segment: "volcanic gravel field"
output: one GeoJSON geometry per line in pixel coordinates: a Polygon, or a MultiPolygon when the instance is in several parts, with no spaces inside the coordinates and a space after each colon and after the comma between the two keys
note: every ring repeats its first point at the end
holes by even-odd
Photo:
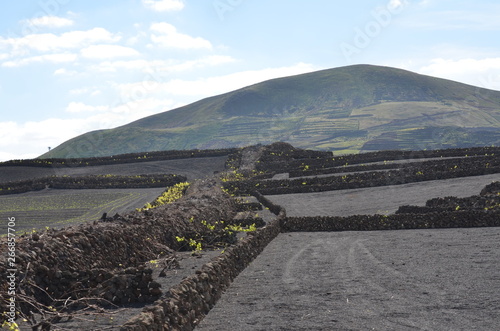
{"type": "MultiPolygon", "coordinates": [[[[279,235],[237,278],[222,298],[198,326],[196,330],[494,330],[500,330],[500,228],[474,228],[354,232],[286,233],[279,235]]],[[[478,194],[484,186],[500,178],[497,174],[379,187],[315,193],[272,195],[267,198],[287,209],[287,216],[302,216],[374,214],[387,214],[395,212],[400,205],[423,205],[431,198],[451,196],[465,197],[478,194]]]]}
{"type": "Polygon", "coordinates": [[[227,158],[225,155],[218,157],[205,157],[143,162],[118,164],[102,165],[82,167],[61,167],[55,168],[24,166],[5,166],[0,168],[0,183],[4,182],[30,179],[48,176],[65,176],[106,175],[110,174],[115,175],[162,174],[175,174],[185,176],[190,180],[198,178],[202,178],[212,175],[214,171],[220,171],[224,169],[224,165],[227,158]]]}
{"type": "MultiPolygon", "coordinates": [[[[152,201],[164,191],[164,187],[158,188],[108,189],[49,189],[12,195],[0,195],[0,216],[3,220],[9,217],[15,217],[17,221],[17,228],[19,232],[47,227],[56,228],[98,219],[106,212],[109,216],[129,212],[142,207],[148,202],[152,201]]],[[[227,157],[206,157],[157,161],[81,167],[66,167],[54,168],[23,166],[8,166],[0,167],[0,182],[6,182],[53,176],[119,175],[158,174],[174,174],[186,176],[190,180],[203,178],[213,175],[214,171],[220,171],[224,169],[224,164],[227,157]]],[[[1,226],[2,233],[6,233],[3,222],[1,226]]]]}
{"type": "Polygon", "coordinates": [[[471,229],[409,230],[393,231],[309,233],[289,233],[279,235],[236,279],[229,289],[195,330],[408,330],[498,330],[500,326],[500,255],[500,228],[477,228],[471,229]]]}
{"type": "MultiPolygon", "coordinates": [[[[500,227],[484,228],[423,229],[382,231],[300,232],[280,233],[234,280],[206,316],[197,316],[196,330],[483,330],[500,330],[500,227]]],[[[269,223],[275,220],[274,207],[283,207],[288,217],[392,214],[402,205],[424,206],[429,199],[441,197],[468,197],[479,194],[485,186],[500,179],[497,173],[440,180],[414,181],[405,184],[305,193],[302,186],[319,187],[308,184],[305,179],[314,176],[304,176],[304,183],[289,189],[290,194],[255,196],[268,209],[245,211],[269,223]]],[[[213,178],[198,182],[204,188],[226,186],[226,192],[233,195],[230,177],[239,171],[256,174],[255,165],[267,161],[269,165],[287,153],[302,156],[313,167],[320,157],[306,151],[294,151],[280,143],[272,147],[255,147],[242,150],[239,164],[233,159],[222,156],[81,167],[51,168],[16,166],[0,168],[0,182],[28,179],[54,175],[61,176],[163,174],[184,175],[191,182],[231,168],[218,183],[213,178]]],[[[35,216],[43,218],[51,213],[75,224],[97,219],[102,212],[125,213],[154,199],[164,188],[144,189],[84,189],[74,190],[50,189],[13,195],[0,196],[0,204],[26,201],[25,209],[14,206],[0,217],[15,216],[20,228],[26,229],[21,221],[35,216]],[[36,205],[43,205],[45,201],[62,203],[72,195],[76,200],[88,199],[88,206],[96,203],[95,209],[55,208],[30,209],[30,199],[36,205]]],[[[219,254],[222,250],[206,250],[193,255],[189,252],[177,252],[160,259],[144,263],[153,270],[153,279],[160,283],[163,293],[160,299],[168,300],[173,294],[167,291],[219,254]],[[159,277],[159,267],[173,258],[178,265],[167,270],[166,277],[159,277]]],[[[106,310],[92,309],[76,318],[52,324],[53,330],[129,330],[121,326],[151,304],[135,302],[106,310]]],[[[197,205],[215,192],[207,189],[206,194],[192,195],[168,214],[144,212],[136,215],[145,224],[164,217],[171,219],[178,214],[185,221],[189,212],[205,212],[197,205]]],[[[290,170],[274,169],[274,179],[288,179],[290,170]]],[[[225,203],[211,203],[215,209],[232,205],[233,200],[223,192],[225,203]]],[[[264,180],[248,184],[251,190],[269,183],[264,180]]],[[[255,203],[256,198],[243,196],[240,201],[255,203]]],[[[394,163],[407,163],[421,160],[395,160],[394,163]]],[[[286,162],[301,162],[299,156],[286,162]]],[[[245,237],[247,233],[239,233],[238,239],[245,237]]]]}
{"type": "Polygon", "coordinates": [[[454,196],[459,197],[466,197],[479,194],[482,188],[493,181],[500,180],[500,174],[430,181],[379,187],[311,193],[277,195],[267,196],[270,200],[286,209],[288,216],[347,216],[359,214],[392,214],[402,205],[424,205],[427,200],[438,197],[454,196]]]}
{"type": "MultiPolygon", "coordinates": [[[[99,219],[105,213],[111,216],[132,211],[136,208],[140,208],[157,198],[166,188],[143,188],[141,189],[86,189],[82,190],[60,189],[46,189],[41,191],[29,192],[13,195],[0,196],[0,219],[6,219],[10,217],[15,217],[17,221],[16,226],[17,231],[22,232],[46,227],[57,228],[99,219]]],[[[1,224],[2,233],[6,233],[6,224],[1,224]]]]}

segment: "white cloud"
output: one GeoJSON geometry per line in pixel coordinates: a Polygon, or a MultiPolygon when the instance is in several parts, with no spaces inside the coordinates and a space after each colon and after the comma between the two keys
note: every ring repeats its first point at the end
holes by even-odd
{"type": "Polygon", "coordinates": [[[193,60],[180,62],[172,60],[138,60],[104,61],[92,67],[93,70],[103,72],[116,72],[120,70],[134,70],[148,73],[153,72],[169,73],[178,72],[182,72],[201,68],[221,65],[236,62],[236,60],[230,56],[214,55],[193,60]]]}
{"type": "Polygon", "coordinates": [[[175,65],[170,66],[164,71],[174,71],[178,72],[195,69],[205,67],[216,66],[224,64],[233,63],[237,61],[231,56],[218,55],[210,56],[194,60],[188,61],[175,65]]]}
{"type": "MultiPolygon", "coordinates": [[[[92,106],[79,101],[74,101],[67,106],[68,114],[74,114],[75,118],[65,119],[54,118],[36,122],[0,122],[0,160],[4,160],[16,158],[30,158],[38,156],[48,151],[49,146],[53,148],[73,137],[94,130],[112,128],[129,123],[138,119],[181,106],[187,103],[181,100],[195,101],[201,97],[205,97],[229,91],[269,79],[309,72],[318,69],[309,64],[299,63],[292,66],[240,72],[228,75],[204,78],[190,81],[174,80],[165,83],[147,82],[141,82],[134,84],[126,84],[114,86],[122,95],[122,101],[118,104],[111,106],[104,105],[92,106]]],[[[88,93],[96,88],[82,88],[73,91],[75,95],[79,93],[88,93]]]]}
{"type": "Polygon", "coordinates": [[[401,0],[390,0],[388,4],[389,8],[394,9],[396,9],[402,6],[403,6],[403,1],[401,0]]]}
{"type": "Polygon", "coordinates": [[[129,57],[141,55],[138,51],[132,48],[118,45],[92,45],[88,47],[81,50],[82,57],[88,58],[99,59],[121,57],[129,57]]]}
{"type": "Polygon", "coordinates": [[[174,103],[170,100],[154,100],[146,99],[139,102],[132,102],[119,105],[112,107],[108,107],[108,111],[85,113],[82,114],[92,114],[88,117],[67,119],[53,118],[36,122],[0,122],[0,161],[4,161],[12,159],[29,158],[34,158],[48,151],[49,146],[53,148],[66,141],[72,138],[87,132],[99,129],[108,129],[123,125],[166,109],[164,109],[164,105],[171,105],[174,103]]]}
{"type": "Polygon", "coordinates": [[[227,92],[265,81],[271,79],[301,74],[317,70],[313,65],[304,63],[299,63],[292,66],[275,68],[269,68],[258,70],[244,71],[222,76],[205,78],[194,81],[174,81],[168,86],[170,90],[182,95],[183,94],[192,95],[197,92],[195,90],[200,89],[205,96],[210,96],[215,94],[227,92]]]}
{"type": "Polygon", "coordinates": [[[149,60],[127,60],[107,61],[103,61],[98,64],[90,67],[92,70],[102,72],[115,72],[121,70],[129,70],[144,71],[149,70],[152,68],[156,68],[163,65],[167,61],[159,60],[149,60]]]}
{"type": "Polygon", "coordinates": [[[480,59],[468,58],[455,60],[453,59],[437,58],[431,60],[429,64],[420,68],[418,71],[423,74],[454,80],[477,86],[491,89],[500,90],[500,58],[488,58],[480,59]]]}
{"type": "Polygon", "coordinates": [[[88,88],[79,88],[77,89],[73,89],[69,90],[69,94],[74,95],[80,95],[89,93],[90,89],[88,88]]]}
{"type": "Polygon", "coordinates": [[[135,36],[133,37],[129,37],[126,41],[126,45],[131,46],[132,46],[136,45],[139,41],[140,37],[139,36],[135,36]]]}
{"type": "Polygon", "coordinates": [[[38,157],[42,153],[20,153],[22,154],[16,153],[6,152],[0,151],[0,162],[5,161],[17,159],[30,159],[38,157]]]}
{"type": "Polygon", "coordinates": [[[207,40],[200,37],[193,37],[183,33],[179,33],[175,27],[168,23],[163,22],[159,23],[154,23],[150,26],[151,31],[158,33],[156,34],[152,33],[151,40],[157,45],[169,48],[188,49],[212,49],[212,44],[207,40]]]}
{"type": "Polygon", "coordinates": [[[102,93],[99,87],[95,86],[91,87],[86,87],[74,89],[69,90],[69,94],[74,96],[83,95],[88,94],[86,95],[94,96],[98,95],[102,93]]]}
{"type": "Polygon", "coordinates": [[[26,122],[22,123],[12,122],[0,122],[0,159],[4,161],[9,159],[30,158],[38,156],[47,151],[49,146],[54,147],[58,144],[73,137],[78,134],[84,133],[78,130],[86,130],[86,128],[79,119],[66,120],[60,119],[48,119],[37,122],[26,122]]]}
{"type": "Polygon", "coordinates": [[[110,32],[103,28],[95,28],[85,31],[73,31],[64,33],[60,35],[56,35],[51,33],[39,34],[32,34],[17,38],[4,38],[0,37],[0,47],[6,47],[11,49],[11,55],[17,56],[21,55],[25,55],[31,50],[42,52],[60,51],[59,50],[80,48],[99,42],[115,42],[119,41],[121,37],[110,32]]]}
{"type": "Polygon", "coordinates": [[[43,17],[38,17],[27,20],[22,21],[22,23],[27,24],[33,26],[40,27],[59,28],[71,26],[74,24],[74,21],[69,19],[55,16],[41,16],[43,17]]]}
{"type": "Polygon", "coordinates": [[[123,99],[134,99],[134,95],[143,95],[141,96],[157,95],[187,96],[201,98],[223,93],[274,78],[289,76],[313,71],[317,69],[313,65],[304,63],[299,63],[290,67],[269,68],[258,70],[239,72],[227,75],[204,78],[193,80],[183,80],[175,79],[167,82],[149,81],[145,81],[127,84],[118,84],[116,87],[123,99]]]}
{"type": "Polygon", "coordinates": [[[93,106],[85,104],[81,102],[70,102],[66,108],[66,111],[71,113],[90,112],[104,112],[109,110],[109,106],[93,106]]]}
{"type": "Polygon", "coordinates": [[[37,56],[29,57],[22,59],[7,61],[1,64],[4,67],[18,67],[35,63],[50,62],[55,63],[59,63],[72,62],[76,60],[77,56],[76,54],[68,53],[63,53],[59,54],[50,54],[37,56]]]}
{"type": "Polygon", "coordinates": [[[55,70],[53,74],[56,76],[75,76],[79,73],[77,71],[69,70],[65,68],[60,68],[56,70],[55,70]]]}
{"type": "Polygon", "coordinates": [[[183,9],[184,7],[184,3],[180,0],[142,0],[143,5],[147,8],[160,12],[171,11],[178,11],[183,9]]]}

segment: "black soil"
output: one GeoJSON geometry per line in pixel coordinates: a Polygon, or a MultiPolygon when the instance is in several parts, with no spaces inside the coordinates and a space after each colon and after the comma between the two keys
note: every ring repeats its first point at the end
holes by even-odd
{"type": "Polygon", "coordinates": [[[4,166],[0,167],[0,183],[37,178],[49,176],[65,176],[106,175],[110,174],[115,175],[161,174],[175,174],[185,176],[190,180],[198,178],[203,178],[212,175],[214,171],[219,171],[223,170],[227,156],[220,156],[216,157],[187,158],[183,159],[115,164],[90,166],[84,167],[53,167],[25,166],[4,166]]]}
{"type": "Polygon", "coordinates": [[[439,180],[388,186],[358,189],[323,192],[277,195],[268,196],[269,199],[285,208],[288,216],[347,216],[359,214],[390,214],[396,212],[399,206],[406,205],[425,205],[426,201],[432,198],[449,196],[466,197],[479,194],[482,188],[496,180],[500,180],[500,174],[459,178],[444,180],[439,180]]]}
{"type": "MultiPolygon", "coordinates": [[[[500,232],[498,228],[442,229],[357,232],[322,232],[282,233],[243,271],[197,328],[203,330],[498,330],[500,325],[500,250],[498,246],[500,232]]],[[[342,182],[305,179],[293,181],[240,181],[224,184],[230,189],[241,187],[240,193],[253,193],[262,198],[255,190],[269,186],[268,194],[276,194],[281,191],[292,194],[267,196],[274,204],[271,209],[285,207],[289,216],[343,216],[359,214],[393,213],[402,205],[423,206],[427,200],[451,195],[461,197],[476,195],[488,184],[499,179],[500,164],[486,150],[477,151],[478,157],[474,160],[461,154],[469,151],[430,152],[422,157],[462,157],[464,163],[434,163],[422,168],[397,168],[396,178],[371,178],[362,174],[352,177],[355,189],[345,190],[342,182]],[[487,157],[496,162],[492,168],[485,161],[487,157]]],[[[192,184],[185,198],[171,206],[143,213],[132,213],[106,221],[94,222],[94,236],[100,235],[112,242],[118,229],[127,235],[126,243],[132,243],[138,231],[142,231],[143,244],[130,252],[121,245],[110,255],[106,246],[101,246],[100,262],[115,270],[123,268],[115,253],[129,254],[143,253],[140,263],[152,267],[148,261],[162,255],[155,251],[169,249],[166,258],[171,258],[180,247],[174,236],[198,232],[205,227],[188,220],[193,216],[211,221],[234,218],[239,209],[229,197],[220,191],[221,182],[210,179],[192,184]],[[151,232],[156,233],[152,244],[147,237],[151,232]]],[[[417,157],[411,153],[389,152],[335,159],[323,152],[295,150],[288,144],[275,144],[268,147],[257,146],[229,158],[228,166],[245,174],[270,178],[276,174],[300,170],[303,163],[311,167],[306,175],[320,174],[326,166],[330,167],[417,157]]],[[[10,178],[20,179],[24,176],[46,176],[39,171],[52,171],[59,175],[172,173],[194,178],[202,178],[224,169],[225,157],[189,159],[67,168],[18,168],[13,173],[9,166],[0,169],[0,182],[10,178]]],[[[61,320],[52,329],[119,330],[122,323],[139,312],[143,303],[136,303],[94,315],[99,310],[91,310],[89,316],[81,315],[69,322],[61,320]]],[[[183,254],[178,269],[169,270],[161,281],[158,270],[154,270],[154,280],[161,283],[163,293],[219,251],[206,251],[201,259],[183,254]]],[[[77,239],[76,231],[90,230],[86,226],[51,232],[51,236],[61,235],[71,251],[77,239]]],[[[33,235],[18,242],[19,251],[40,245],[39,239],[50,247],[55,241],[33,235]]],[[[125,266],[136,267],[136,259],[130,258],[125,266]]],[[[259,212],[266,222],[270,220],[267,210],[259,212]]],[[[32,260],[33,264],[47,263],[41,253],[40,261],[32,260]]],[[[44,285],[43,276],[35,281],[44,285]]],[[[88,266],[80,265],[78,269],[85,271],[88,266]]],[[[86,256],[75,254],[82,262],[86,256]]],[[[256,200],[245,197],[250,203],[256,200]]]]}
{"type": "Polygon", "coordinates": [[[498,273],[500,266],[500,251],[497,246],[500,239],[500,228],[461,229],[312,233],[293,233],[279,235],[251,265],[242,272],[222,298],[195,330],[407,330],[498,330],[500,323],[500,277],[498,273]]]}

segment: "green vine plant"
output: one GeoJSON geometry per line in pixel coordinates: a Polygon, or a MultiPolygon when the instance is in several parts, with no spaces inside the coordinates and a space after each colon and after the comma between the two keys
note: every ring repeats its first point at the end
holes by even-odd
{"type": "Polygon", "coordinates": [[[151,203],[147,203],[143,208],[138,208],[137,211],[146,211],[163,205],[172,203],[180,199],[184,194],[190,184],[189,182],[182,182],[175,185],[169,188],[159,196],[156,200],[151,203]]]}
{"type": "MultiPolygon", "coordinates": [[[[193,255],[200,253],[205,247],[218,247],[223,248],[222,252],[223,254],[225,250],[231,243],[229,238],[235,238],[236,233],[241,232],[252,232],[257,230],[257,227],[255,223],[248,226],[243,226],[240,224],[227,224],[222,220],[210,223],[205,220],[202,220],[198,223],[202,225],[202,230],[196,232],[194,236],[190,237],[184,237],[176,236],[175,238],[177,242],[186,244],[186,247],[193,251],[193,255]]],[[[195,222],[194,218],[190,218],[188,222],[195,222]]]]}
{"type": "Polygon", "coordinates": [[[246,227],[241,226],[241,224],[237,225],[232,224],[225,227],[224,230],[228,231],[239,232],[251,232],[256,231],[257,228],[255,223],[252,224],[246,227]]]}
{"type": "Polygon", "coordinates": [[[222,181],[224,182],[233,181],[237,181],[244,180],[245,178],[245,176],[241,173],[236,170],[233,170],[233,171],[225,173],[221,178],[222,181]]]}
{"type": "Polygon", "coordinates": [[[203,250],[202,243],[202,242],[191,238],[185,239],[187,238],[183,237],[176,236],[176,240],[179,242],[187,242],[189,246],[195,253],[203,250]]]}
{"type": "Polygon", "coordinates": [[[243,174],[236,169],[228,172],[225,172],[221,177],[222,182],[240,181],[249,179],[256,176],[265,174],[265,172],[263,171],[252,170],[251,172],[247,172],[246,174],[243,174]]]}
{"type": "Polygon", "coordinates": [[[12,322],[4,321],[1,327],[2,327],[2,329],[13,331],[19,331],[20,329],[17,323],[16,322],[12,322]]]}

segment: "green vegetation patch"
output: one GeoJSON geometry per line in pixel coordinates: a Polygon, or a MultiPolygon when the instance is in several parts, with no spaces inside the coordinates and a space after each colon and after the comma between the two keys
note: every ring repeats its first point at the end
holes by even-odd
{"type": "Polygon", "coordinates": [[[143,211],[158,207],[163,205],[172,203],[182,198],[185,192],[190,184],[187,182],[183,182],[175,185],[169,188],[163,193],[152,203],[148,203],[142,208],[136,211],[143,211]]]}
{"type": "MultiPolygon", "coordinates": [[[[435,145],[433,137],[416,140],[391,134],[405,129],[434,127],[485,128],[498,131],[500,124],[500,92],[483,89],[455,82],[422,75],[399,69],[366,65],[355,65],[271,80],[202,100],[185,106],[148,117],[114,129],[91,132],[72,139],[43,155],[44,158],[55,157],[61,158],[112,155],[158,150],[238,147],[259,143],[267,144],[276,141],[284,141],[303,148],[338,150],[344,153],[363,150],[360,141],[345,147],[338,144],[337,138],[352,139],[355,131],[369,145],[364,149],[373,150],[402,148],[412,150],[452,147],[469,147],[471,138],[462,139],[458,138],[435,145]]],[[[481,145],[498,144],[494,135],[481,137],[481,145]]]]}

